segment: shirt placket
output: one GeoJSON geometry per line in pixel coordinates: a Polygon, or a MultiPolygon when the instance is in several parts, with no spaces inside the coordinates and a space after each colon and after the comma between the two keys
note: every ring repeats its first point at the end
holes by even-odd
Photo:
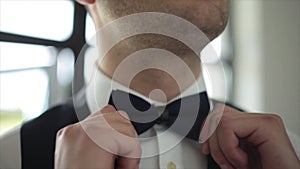
{"type": "Polygon", "coordinates": [[[181,138],[175,133],[171,132],[167,132],[160,126],[158,127],[156,126],[157,137],[159,153],[159,167],[162,169],[175,169],[184,168],[182,159],[183,159],[182,155],[182,151],[181,138]]]}

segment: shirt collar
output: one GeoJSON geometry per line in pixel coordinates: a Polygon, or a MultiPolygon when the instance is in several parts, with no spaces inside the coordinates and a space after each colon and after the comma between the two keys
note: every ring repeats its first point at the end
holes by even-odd
{"type": "MultiPolygon", "coordinates": [[[[123,85],[111,79],[98,69],[97,66],[94,66],[94,72],[91,78],[86,87],[86,94],[87,104],[89,108],[91,113],[97,112],[98,111],[103,107],[108,104],[108,103],[110,96],[112,90],[120,90],[125,91],[134,95],[135,95],[156,106],[161,106],[166,104],[167,103],[162,103],[151,99],[131,89],[130,89],[123,85]]],[[[169,101],[168,103],[172,102],[180,98],[189,96],[194,94],[199,93],[206,91],[205,85],[202,74],[197,80],[195,83],[194,83],[180,94],[176,97],[169,101]]]]}

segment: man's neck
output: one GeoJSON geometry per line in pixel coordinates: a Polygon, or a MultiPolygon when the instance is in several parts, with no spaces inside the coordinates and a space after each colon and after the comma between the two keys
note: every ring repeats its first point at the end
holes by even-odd
{"type": "MultiPolygon", "coordinates": [[[[131,90],[127,87],[113,80],[101,71],[98,67],[94,67],[94,72],[92,78],[89,82],[86,88],[87,103],[91,113],[93,113],[97,111],[107,104],[109,100],[110,95],[113,90],[120,90],[132,94],[141,98],[145,100],[149,103],[156,106],[162,106],[166,104],[170,103],[184,97],[186,97],[199,93],[205,92],[207,90],[206,89],[203,77],[201,76],[197,79],[196,83],[195,83],[179,94],[179,95],[172,99],[167,102],[161,102],[157,100],[151,99],[147,96],[143,95],[135,90],[131,90]]],[[[156,90],[151,94],[158,92],[160,92],[156,90]]]]}
{"type": "MultiPolygon", "coordinates": [[[[195,82],[198,78],[200,74],[200,58],[187,47],[186,45],[179,41],[162,35],[146,34],[134,36],[122,41],[113,47],[106,56],[101,59],[98,64],[101,71],[114,80],[131,89],[138,92],[147,97],[151,96],[153,100],[164,101],[168,101],[175,97],[195,82]]],[[[99,50],[101,51],[101,45],[99,50]]]]}
{"type": "MultiPolygon", "coordinates": [[[[136,68],[133,64],[141,65],[138,63],[132,63],[131,58],[127,63],[131,63],[126,65],[126,60],[115,69],[111,69],[111,66],[105,66],[117,63],[106,63],[112,60],[107,60],[98,66],[102,72],[115,81],[145,96],[158,101],[163,102],[167,102],[177,96],[194,83],[196,82],[199,77],[200,72],[195,75],[191,69],[184,63],[183,66],[179,66],[179,64],[184,62],[168,61],[160,61],[165,62],[161,68],[160,66],[154,67],[156,66],[151,67],[151,65],[145,66],[145,69],[141,68],[142,69],[136,68]]],[[[153,57],[147,57],[146,55],[147,61],[153,57]]],[[[159,55],[155,58],[160,57],[159,55]]],[[[138,57],[142,59],[143,61],[142,57],[138,57]]],[[[176,60],[181,60],[177,58],[176,60]]]]}

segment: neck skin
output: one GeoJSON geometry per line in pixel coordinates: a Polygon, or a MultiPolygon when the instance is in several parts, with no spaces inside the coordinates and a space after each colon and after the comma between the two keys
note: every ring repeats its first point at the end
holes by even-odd
{"type": "MultiPolygon", "coordinates": [[[[169,101],[177,96],[194,83],[198,78],[200,74],[200,58],[182,43],[174,39],[160,35],[148,34],[143,34],[132,37],[122,41],[116,45],[110,51],[98,64],[99,69],[110,78],[120,83],[141,94],[154,100],[164,102],[169,101]],[[139,71],[133,70],[133,66],[129,64],[122,64],[122,66],[125,71],[118,72],[118,76],[115,75],[116,71],[121,64],[126,61],[132,53],[145,49],[151,48],[163,49],[170,52],[171,52],[177,56],[176,60],[181,59],[181,64],[174,64],[173,59],[164,60],[165,56],[155,56],[150,59],[146,57],[141,56],[138,63],[147,65],[152,64],[158,64],[165,62],[168,68],[164,69],[165,68],[160,69],[152,68],[139,71]],[[136,73],[133,79],[127,78],[130,71],[136,73]],[[161,93],[153,92],[151,91],[157,91],[157,88],[165,94],[161,96],[161,93]]],[[[99,50],[101,50],[101,46],[99,46],[99,50]]]]}

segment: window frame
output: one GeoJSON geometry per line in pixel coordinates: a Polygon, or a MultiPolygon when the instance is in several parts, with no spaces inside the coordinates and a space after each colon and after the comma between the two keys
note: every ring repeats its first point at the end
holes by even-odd
{"type": "MultiPolygon", "coordinates": [[[[75,59],[74,57],[75,62],[78,61],[76,66],[75,73],[77,75],[76,79],[79,82],[83,82],[83,69],[83,62],[78,60],[80,52],[85,51],[87,47],[86,45],[85,47],[86,42],[85,38],[85,34],[86,16],[87,12],[84,6],[81,5],[74,1],[73,0],[74,5],[73,26],[73,30],[70,36],[70,37],[63,41],[48,40],[46,39],[38,38],[10,33],[0,31],[0,42],[5,42],[18,43],[38,45],[48,46],[52,46],[56,48],[60,51],[65,48],[70,48],[74,53],[75,59]]],[[[73,91],[77,92],[84,84],[82,83],[81,84],[77,84],[78,87],[73,91]]],[[[23,71],[23,69],[15,69],[17,70],[12,70],[15,71],[23,71]]],[[[0,71],[0,73],[4,73],[7,71],[0,71]]]]}

